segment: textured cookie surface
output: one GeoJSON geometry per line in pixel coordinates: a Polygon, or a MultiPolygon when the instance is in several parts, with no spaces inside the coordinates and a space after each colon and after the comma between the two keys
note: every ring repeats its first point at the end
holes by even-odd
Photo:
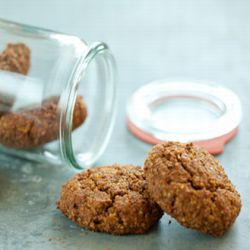
{"type": "Polygon", "coordinates": [[[206,151],[192,144],[184,144],[176,142],[166,142],[153,147],[146,160],[144,168],[146,179],[148,183],[148,188],[152,198],[157,202],[164,211],[176,219],[182,225],[186,227],[198,230],[204,233],[210,234],[214,236],[222,236],[225,232],[235,220],[239,213],[241,208],[240,196],[228,178],[222,167],[216,159],[206,151]]]}
{"type": "MultiPolygon", "coordinates": [[[[27,75],[28,72],[30,68],[30,58],[31,52],[29,48],[25,44],[21,43],[17,43],[15,44],[9,43],[5,49],[1,54],[0,52],[0,72],[1,70],[8,71],[18,73],[25,75],[27,75]]],[[[10,111],[12,106],[13,106],[14,100],[12,96],[10,97],[4,92],[4,88],[3,87],[0,93],[0,116],[10,111]]],[[[10,83],[4,83],[7,84],[12,84],[10,83]]]]}
{"type": "Polygon", "coordinates": [[[105,167],[93,168],[75,175],[62,187],[60,200],[58,202],[58,208],[69,218],[81,226],[94,231],[108,232],[114,234],[142,234],[148,231],[152,225],[158,221],[162,215],[162,211],[157,204],[150,199],[147,188],[147,184],[144,177],[143,168],[130,165],[120,166],[122,165],[114,165],[105,167]]]}
{"type": "MultiPolygon", "coordinates": [[[[0,117],[0,143],[5,146],[17,149],[30,149],[35,148],[41,146],[46,143],[51,142],[59,137],[60,115],[59,117],[58,105],[59,97],[52,97],[41,102],[41,106],[35,107],[29,107],[21,109],[15,112],[11,112],[4,115],[0,117]]],[[[73,114],[72,129],[75,129],[81,125],[85,120],[87,116],[87,107],[82,97],[78,96],[76,100],[75,106],[73,114]]]]}
{"type": "Polygon", "coordinates": [[[30,54],[31,54],[30,50],[25,44],[21,43],[14,44],[10,43],[9,43],[6,48],[0,55],[0,69],[3,70],[14,72],[26,75],[28,73],[30,66],[30,54]]]}

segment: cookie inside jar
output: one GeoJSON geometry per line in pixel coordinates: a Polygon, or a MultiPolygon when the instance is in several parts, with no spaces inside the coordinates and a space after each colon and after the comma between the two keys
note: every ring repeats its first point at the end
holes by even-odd
{"type": "MultiPolygon", "coordinates": [[[[55,95],[43,97],[42,83],[37,79],[29,76],[29,71],[32,65],[32,51],[25,43],[8,43],[0,55],[0,144],[6,147],[17,149],[34,149],[59,138],[60,114],[60,96],[55,95]]],[[[72,121],[72,131],[82,125],[87,117],[87,106],[82,96],[77,96],[72,121]]]]}

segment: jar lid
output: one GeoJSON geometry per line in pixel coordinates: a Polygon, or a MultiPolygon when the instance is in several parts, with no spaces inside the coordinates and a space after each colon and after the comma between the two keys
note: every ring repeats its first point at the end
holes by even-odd
{"type": "Polygon", "coordinates": [[[151,144],[156,144],[163,141],[170,141],[193,142],[207,149],[210,153],[217,154],[223,152],[224,145],[236,135],[239,124],[241,120],[241,104],[237,95],[229,89],[212,83],[204,82],[174,81],[163,80],[153,82],[143,86],[136,91],[129,100],[127,106],[127,124],[128,128],[135,136],[144,141],[151,144]]]}

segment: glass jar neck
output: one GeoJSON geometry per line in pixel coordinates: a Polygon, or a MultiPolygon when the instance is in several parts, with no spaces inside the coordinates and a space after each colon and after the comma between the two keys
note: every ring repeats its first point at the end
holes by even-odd
{"type": "MultiPolygon", "coordinates": [[[[63,161],[75,168],[80,169],[89,167],[99,158],[106,148],[114,124],[115,110],[115,66],[114,59],[109,50],[108,46],[104,43],[95,43],[88,47],[88,51],[81,56],[76,65],[61,96],[60,104],[60,126],[59,130],[60,148],[63,161]],[[96,73],[101,80],[98,84],[102,85],[103,90],[99,99],[102,100],[98,112],[101,117],[95,122],[99,123],[91,141],[85,143],[89,143],[85,150],[77,152],[74,146],[74,138],[72,137],[73,121],[73,115],[79,88],[79,87],[83,82],[90,65],[96,60],[98,60],[98,70],[96,73]]],[[[76,138],[79,140],[85,140],[88,138],[76,138]]]]}

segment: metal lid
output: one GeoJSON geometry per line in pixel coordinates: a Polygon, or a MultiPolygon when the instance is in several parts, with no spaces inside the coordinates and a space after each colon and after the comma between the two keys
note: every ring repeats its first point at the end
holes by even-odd
{"type": "Polygon", "coordinates": [[[236,135],[239,124],[241,120],[241,106],[239,98],[231,90],[215,84],[200,82],[200,83],[185,81],[173,81],[163,80],[150,83],[138,89],[132,96],[128,102],[127,107],[127,124],[129,129],[135,136],[144,141],[151,144],[155,144],[164,141],[170,141],[193,142],[202,146],[207,149],[210,153],[217,154],[222,152],[225,144],[236,135]]]}

